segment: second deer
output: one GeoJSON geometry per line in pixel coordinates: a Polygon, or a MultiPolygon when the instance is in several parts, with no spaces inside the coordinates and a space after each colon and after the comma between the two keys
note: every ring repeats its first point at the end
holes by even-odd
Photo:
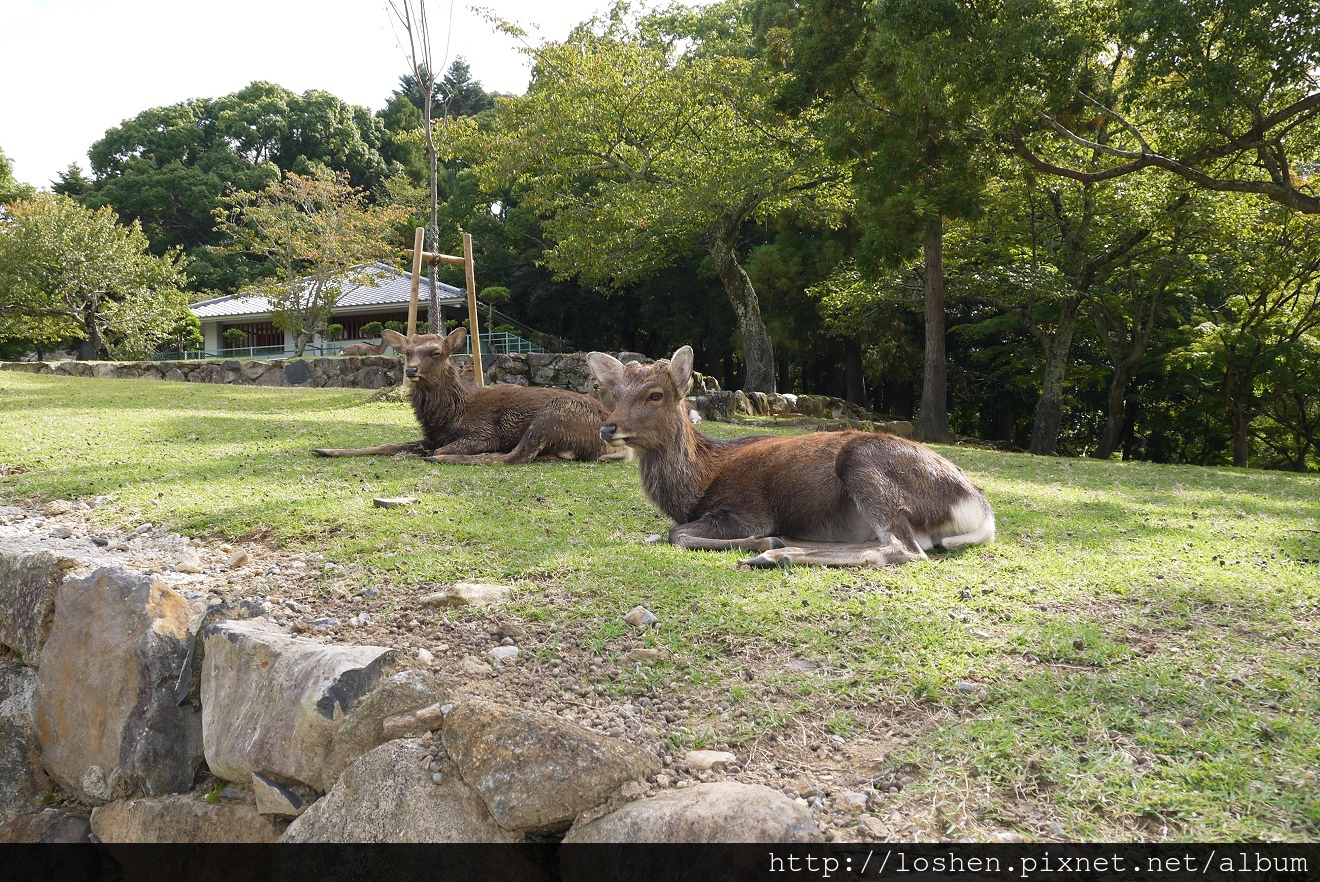
{"type": "Polygon", "coordinates": [[[468,332],[460,326],[446,337],[424,334],[408,337],[387,329],[381,339],[404,356],[404,371],[413,410],[425,436],[421,441],[386,444],[368,448],[314,450],[315,455],[333,457],[419,453],[434,462],[473,464],[502,464],[549,460],[618,460],[631,458],[629,451],[606,444],[598,433],[609,411],[596,400],[565,389],[503,385],[478,388],[463,383],[450,357],[463,347],[468,332]]]}
{"type": "Polygon", "coordinates": [[[346,356],[361,356],[382,355],[390,345],[382,340],[380,344],[357,343],[346,345],[340,350],[339,354],[346,356]]]}
{"type": "Polygon", "coordinates": [[[652,501],[674,520],[668,541],[685,549],[740,549],[758,553],[742,562],[758,568],[794,564],[887,566],[923,559],[934,546],[949,549],[992,542],[995,532],[994,514],[986,497],[957,466],[920,444],[888,434],[851,431],[715,440],[696,430],[688,418],[685,396],[692,377],[693,351],[685,345],[669,359],[651,365],[623,364],[605,353],[593,352],[587,357],[593,373],[614,395],[617,403],[600,433],[605,441],[637,451],[643,488],[652,501]]]}

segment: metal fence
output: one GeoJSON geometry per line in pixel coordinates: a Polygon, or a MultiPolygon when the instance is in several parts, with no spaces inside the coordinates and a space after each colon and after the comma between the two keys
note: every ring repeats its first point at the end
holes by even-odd
{"type": "MultiPolygon", "coordinates": [[[[283,346],[225,348],[218,351],[198,350],[161,352],[150,356],[153,361],[224,359],[268,359],[292,357],[292,352],[283,346]]],[[[546,352],[544,348],[517,335],[505,332],[481,334],[483,354],[546,352]]],[[[304,356],[337,356],[344,347],[353,343],[368,342],[360,340],[346,340],[306,346],[304,356]]],[[[471,355],[471,336],[465,344],[464,353],[471,355]]]]}

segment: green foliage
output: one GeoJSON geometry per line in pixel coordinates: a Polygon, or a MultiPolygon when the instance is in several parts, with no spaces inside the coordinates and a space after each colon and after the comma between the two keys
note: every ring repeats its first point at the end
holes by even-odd
{"type": "Polygon", "coordinates": [[[224,246],[223,230],[216,226],[215,212],[234,191],[254,192],[278,180],[284,171],[308,175],[318,163],[345,174],[357,187],[378,187],[387,173],[380,151],[385,128],[367,109],[348,105],[326,92],[311,90],[300,95],[270,83],[257,82],[219,99],[196,99],[144,111],[107,132],[89,151],[96,184],[80,199],[92,207],[111,205],[125,220],[138,219],[157,253],[179,246],[192,256],[190,271],[195,287],[230,292],[266,273],[270,267],[249,261],[224,246]]]}
{"type": "Polygon", "coordinates": [[[65,196],[40,192],[31,199],[11,203],[0,217],[0,339],[29,339],[38,347],[71,337],[88,341],[96,358],[141,358],[153,351],[189,315],[183,286],[185,258],[176,251],[159,258],[149,253],[147,240],[138,225],[124,226],[109,209],[91,211],[65,196]]]}
{"type": "Polygon", "coordinates": [[[258,192],[240,192],[229,198],[230,212],[216,211],[219,225],[235,243],[231,249],[266,260],[275,272],[271,277],[244,289],[270,299],[273,325],[292,332],[296,356],[300,357],[314,335],[326,329],[339,296],[348,285],[375,285],[373,262],[387,259],[394,252],[387,238],[405,214],[398,206],[367,206],[366,193],[352,186],[346,173],[335,174],[325,167],[316,167],[309,176],[288,172],[284,179],[258,192]]]}
{"type": "Polygon", "coordinates": [[[379,338],[384,326],[379,321],[373,321],[363,325],[360,330],[361,333],[364,338],[379,338]]]}
{"type": "Polygon", "coordinates": [[[21,199],[30,199],[35,193],[35,189],[29,185],[18,182],[13,176],[12,163],[0,148],[0,206],[21,199]]]}
{"type": "Polygon", "coordinates": [[[247,338],[247,332],[239,328],[229,328],[221,335],[230,348],[237,348],[242,346],[247,338]]]}
{"type": "Polygon", "coordinates": [[[344,325],[337,323],[331,323],[325,326],[324,333],[329,340],[336,341],[342,339],[344,334],[344,325]]]}

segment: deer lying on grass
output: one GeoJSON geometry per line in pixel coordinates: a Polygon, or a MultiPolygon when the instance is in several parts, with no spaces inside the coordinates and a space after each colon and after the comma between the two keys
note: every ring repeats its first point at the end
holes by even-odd
{"type": "Polygon", "coordinates": [[[313,454],[331,457],[420,453],[433,462],[473,464],[523,463],[539,460],[619,460],[631,458],[629,451],[606,444],[598,433],[609,412],[596,400],[564,389],[504,385],[476,388],[462,383],[450,357],[464,345],[467,329],[457,328],[446,337],[424,334],[408,337],[390,330],[383,331],[382,339],[405,357],[405,374],[414,413],[423,430],[424,440],[358,449],[314,449],[313,454]]]}
{"type": "Polygon", "coordinates": [[[688,419],[684,397],[691,379],[694,352],[685,345],[668,361],[626,365],[605,353],[593,352],[587,358],[596,377],[616,396],[617,404],[600,433],[605,441],[637,450],[643,488],[652,501],[676,522],[669,532],[669,543],[688,549],[759,551],[743,563],[756,567],[796,564],[887,566],[922,559],[935,545],[948,549],[993,541],[995,521],[986,497],[959,468],[922,445],[892,435],[854,431],[717,440],[698,432],[688,419]]]}
{"type": "Polygon", "coordinates": [[[350,356],[361,356],[382,355],[389,346],[383,339],[380,344],[357,343],[346,345],[340,351],[339,355],[350,356]]]}

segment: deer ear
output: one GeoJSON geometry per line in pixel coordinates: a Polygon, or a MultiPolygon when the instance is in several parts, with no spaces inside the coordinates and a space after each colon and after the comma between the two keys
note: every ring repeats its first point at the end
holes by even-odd
{"type": "Polygon", "coordinates": [[[692,378],[694,355],[692,348],[686,345],[676,351],[670,361],[669,370],[678,389],[685,392],[692,378]]]}
{"type": "Polygon", "coordinates": [[[387,344],[396,350],[396,352],[401,352],[406,346],[408,341],[405,336],[391,329],[386,328],[381,330],[381,339],[383,343],[387,344]]]}
{"type": "Polygon", "coordinates": [[[588,366],[596,379],[609,390],[617,395],[618,391],[624,384],[626,372],[623,364],[617,359],[610,355],[600,352],[590,352],[587,357],[588,366]]]}
{"type": "Polygon", "coordinates": [[[453,329],[450,333],[444,340],[444,346],[448,353],[452,354],[462,349],[468,333],[466,329],[460,326],[453,329]]]}

